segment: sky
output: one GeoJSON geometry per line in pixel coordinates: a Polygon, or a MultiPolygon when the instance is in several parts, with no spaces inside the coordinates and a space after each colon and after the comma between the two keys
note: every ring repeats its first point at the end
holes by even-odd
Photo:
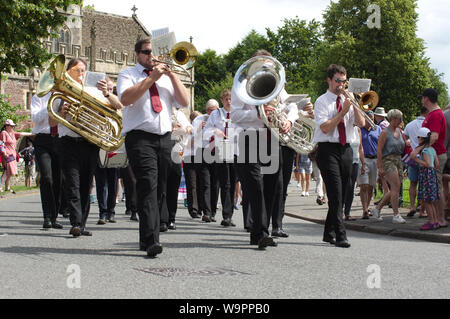
{"type": "MultiPolygon", "coordinates": [[[[136,14],[139,19],[149,31],[162,28],[168,27],[170,32],[175,32],[177,42],[182,41],[189,41],[189,37],[193,36],[193,43],[200,53],[208,49],[214,50],[219,54],[225,54],[248,34],[253,29],[264,36],[266,28],[275,31],[284,24],[283,20],[297,17],[301,20],[311,20],[322,21],[322,14],[329,4],[331,0],[229,0],[225,1],[209,0],[193,0],[189,1],[173,0],[166,1],[138,0],[123,0],[119,1],[103,0],[85,0],[83,5],[94,5],[95,10],[125,16],[131,16],[133,5],[137,8],[136,14]]],[[[444,74],[444,81],[450,89],[450,13],[450,0],[418,0],[418,9],[419,17],[417,35],[425,41],[426,48],[426,56],[430,58],[431,67],[444,74]]],[[[381,12],[381,28],[383,22],[381,12]]]]}

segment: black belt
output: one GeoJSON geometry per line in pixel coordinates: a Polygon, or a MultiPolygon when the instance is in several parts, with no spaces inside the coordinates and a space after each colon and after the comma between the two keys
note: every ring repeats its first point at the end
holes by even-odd
{"type": "Polygon", "coordinates": [[[371,159],[376,159],[377,157],[378,156],[373,156],[367,155],[364,157],[371,159]]]}

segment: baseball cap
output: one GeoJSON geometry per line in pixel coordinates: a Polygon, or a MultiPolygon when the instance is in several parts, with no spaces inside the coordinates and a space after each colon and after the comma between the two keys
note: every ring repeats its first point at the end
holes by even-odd
{"type": "Polygon", "coordinates": [[[12,120],[8,119],[6,120],[4,125],[16,126],[14,125],[16,125],[12,120]]]}
{"type": "Polygon", "coordinates": [[[438,97],[438,94],[436,90],[432,88],[427,88],[427,90],[426,88],[420,96],[419,94],[419,98],[426,97],[428,97],[429,98],[431,102],[436,102],[438,97]]]}
{"type": "Polygon", "coordinates": [[[425,127],[421,127],[418,131],[417,136],[419,137],[423,137],[423,138],[427,137],[430,132],[430,130],[429,129],[425,127]]]}

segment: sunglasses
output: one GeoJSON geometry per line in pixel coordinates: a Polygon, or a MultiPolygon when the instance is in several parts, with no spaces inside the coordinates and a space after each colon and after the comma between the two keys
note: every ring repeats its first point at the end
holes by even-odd
{"type": "Polygon", "coordinates": [[[150,55],[152,52],[152,50],[140,50],[139,52],[146,55],[150,55]]]}
{"type": "Polygon", "coordinates": [[[345,80],[339,80],[341,79],[334,78],[334,81],[337,83],[343,83],[347,82],[346,78],[345,80]]]}

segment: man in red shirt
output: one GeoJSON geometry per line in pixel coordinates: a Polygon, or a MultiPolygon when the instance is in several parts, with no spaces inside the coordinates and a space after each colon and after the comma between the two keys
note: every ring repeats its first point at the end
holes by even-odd
{"type": "Polygon", "coordinates": [[[442,186],[442,178],[443,170],[445,166],[447,158],[446,149],[444,143],[446,135],[446,121],[442,110],[438,104],[437,100],[438,98],[438,92],[432,88],[427,88],[420,96],[423,106],[429,111],[421,127],[427,127],[432,133],[430,143],[436,151],[439,162],[439,167],[436,168],[439,183],[440,199],[438,203],[438,222],[441,227],[447,227],[444,210],[445,206],[445,198],[442,186]]]}

